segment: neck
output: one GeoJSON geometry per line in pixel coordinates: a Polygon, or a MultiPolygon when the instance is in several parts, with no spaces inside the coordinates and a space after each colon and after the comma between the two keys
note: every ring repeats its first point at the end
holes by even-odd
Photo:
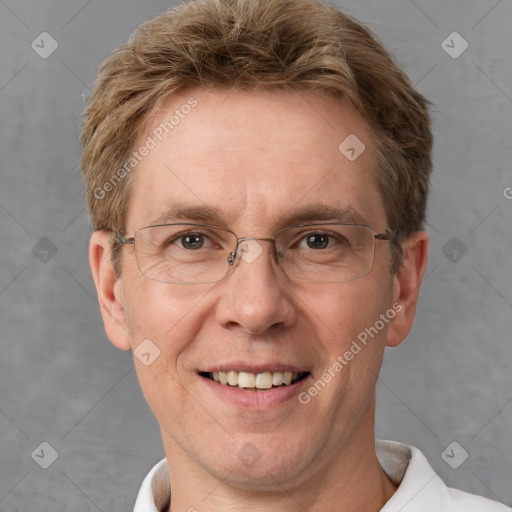
{"type": "Polygon", "coordinates": [[[164,444],[169,465],[172,492],[171,505],[167,512],[183,510],[206,512],[249,510],[256,510],[268,512],[302,512],[306,509],[310,512],[323,512],[327,510],[342,510],[346,512],[378,512],[396,491],[397,487],[387,476],[381,468],[376,456],[373,429],[370,436],[359,436],[361,440],[354,439],[348,440],[338,449],[333,451],[323,463],[317,463],[305,474],[296,475],[290,482],[281,482],[275,481],[275,485],[261,489],[242,487],[227,470],[222,478],[199,466],[196,459],[190,458],[174,443],[164,437],[164,444]]]}

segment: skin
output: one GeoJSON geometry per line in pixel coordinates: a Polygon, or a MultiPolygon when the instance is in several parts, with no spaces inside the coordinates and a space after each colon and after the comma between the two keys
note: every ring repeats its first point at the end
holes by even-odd
{"type": "MultiPolygon", "coordinates": [[[[269,242],[259,242],[264,251],[252,264],[241,260],[228,276],[218,283],[186,285],[160,283],[141,276],[131,246],[123,248],[122,273],[118,279],[111,266],[108,233],[94,232],[90,246],[90,260],[108,338],[120,349],[134,349],[148,337],[159,348],[160,355],[149,367],[134,359],[143,393],[158,420],[170,471],[173,512],[195,507],[198,511],[235,510],[377,512],[397,489],[378,465],[374,444],[375,385],[385,346],[399,346],[411,329],[422,278],[427,265],[427,233],[417,231],[404,243],[405,261],[398,275],[391,274],[390,242],[377,241],[373,270],[364,278],[340,284],[301,283],[287,279],[273,261],[269,242]],[[402,310],[305,406],[294,397],[266,410],[238,407],[211,389],[197,371],[227,362],[259,364],[282,362],[307,370],[312,374],[298,391],[306,391],[350,346],[354,338],[398,302],[402,310]],[[256,464],[245,464],[237,454],[245,445],[258,455],[256,464]]],[[[350,104],[315,93],[284,91],[245,92],[195,89],[167,103],[160,116],[148,121],[139,138],[141,145],[154,128],[192,95],[199,104],[133,171],[126,229],[127,236],[151,223],[175,204],[208,205],[220,209],[223,217],[210,222],[231,229],[240,237],[274,237],[285,215],[312,204],[350,206],[377,232],[384,232],[388,227],[383,203],[375,183],[372,131],[350,104]],[[367,149],[352,163],[338,151],[338,146],[349,134],[356,134],[367,149]]]]}

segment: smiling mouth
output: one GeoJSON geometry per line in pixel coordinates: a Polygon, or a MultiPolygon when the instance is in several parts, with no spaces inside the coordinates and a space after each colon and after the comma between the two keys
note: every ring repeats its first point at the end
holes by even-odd
{"type": "Polygon", "coordinates": [[[247,391],[256,390],[266,390],[283,386],[289,386],[298,382],[308,376],[310,372],[300,372],[282,371],[257,373],[230,371],[221,371],[217,372],[201,372],[200,375],[222,385],[247,391]]]}

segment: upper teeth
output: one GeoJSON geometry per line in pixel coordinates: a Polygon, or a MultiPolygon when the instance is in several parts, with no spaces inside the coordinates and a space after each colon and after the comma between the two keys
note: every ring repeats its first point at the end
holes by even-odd
{"type": "Polygon", "coordinates": [[[278,371],[273,373],[269,371],[256,374],[247,372],[227,371],[220,371],[211,373],[214,380],[224,385],[237,386],[240,388],[247,388],[268,389],[274,386],[289,385],[297,380],[299,374],[296,372],[287,371],[283,372],[278,371]]]}

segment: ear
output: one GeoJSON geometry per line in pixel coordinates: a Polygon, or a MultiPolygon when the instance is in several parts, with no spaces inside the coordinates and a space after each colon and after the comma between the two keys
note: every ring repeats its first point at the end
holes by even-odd
{"type": "Polygon", "coordinates": [[[89,260],[92,273],[97,292],[102,316],[106,333],[108,337],[115,346],[123,350],[127,350],[131,349],[131,342],[126,320],[121,281],[117,277],[111,264],[111,249],[109,232],[101,231],[97,231],[92,234],[89,249],[89,260]]]}
{"type": "Polygon", "coordinates": [[[396,312],[394,319],[389,325],[386,345],[390,347],[395,347],[401,344],[411,330],[415,314],[418,298],[423,277],[427,266],[428,258],[427,254],[428,250],[428,234],[424,231],[413,232],[403,245],[404,260],[401,269],[394,278],[394,304],[393,308],[396,312]]]}

